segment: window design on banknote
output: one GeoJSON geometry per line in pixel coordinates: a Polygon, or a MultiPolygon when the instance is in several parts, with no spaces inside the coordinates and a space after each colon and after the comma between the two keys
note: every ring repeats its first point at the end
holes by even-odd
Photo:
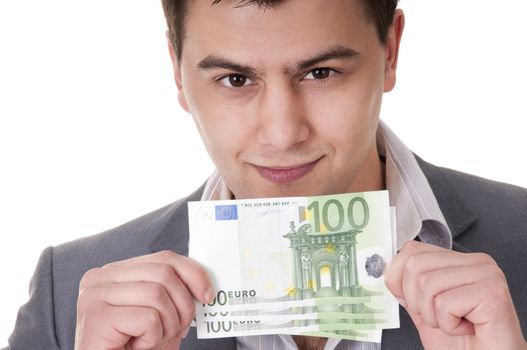
{"type": "MultiPolygon", "coordinates": [[[[379,295],[379,292],[368,291],[360,285],[356,254],[357,235],[362,231],[357,229],[340,232],[313,232],[311,224],[305,223],[296,230],[294,222],[290,222],[290,232],[282,236],[290,240],[294,266],[292,280],[294,288],[291,294],[296,300],[324,297],[342,296],[349,297],[355,297],[379,295]]],[[[358,314],[368,314],[368,309],[363,302],[354,304],[324,305],[310,308],[314,310],[302,310],[306,312],[350,312],[358,314]]],[[[366,269],[372,271],[371,275],[380,277],[385,264],[380,256],[368,258],[366,269]]],[[[301,321],[299,325],[307,325],[310,321],[301,321]]],[[[360,319],[350,320],[360,324],[360,319]]],[[[325,320],[333,323],[336,320],[325,320]]]]}

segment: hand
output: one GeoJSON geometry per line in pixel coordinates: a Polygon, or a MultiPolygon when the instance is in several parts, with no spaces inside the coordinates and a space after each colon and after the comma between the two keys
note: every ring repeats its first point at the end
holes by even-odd
{"type": "Polygon", "coordinates": [[[81,280],[77,309],[77,320],[75,350],[178,349],[182,339],[186,336],[195,313],[194,298],[203,303],[210,303],[215,295],[206,271],[192,260],[169,251],[162,252],[113,263],[88,271],[81,280]]]}
{"type": "Polygon", "coordinates": [[[491,257],[482,253],[461,253],[414,241],[408,241],[391,263],[386,274],[386,284],[389,289],[405,308],[416,326],[425,349],[478,349],[527,349],[527,345],[522,335],[521,329],[504,274],[491,257]]]}

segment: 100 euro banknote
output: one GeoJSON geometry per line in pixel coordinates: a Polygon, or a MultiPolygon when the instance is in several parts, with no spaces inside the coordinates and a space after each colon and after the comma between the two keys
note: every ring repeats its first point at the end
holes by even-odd
{"type": "Polygon", "coordinates": [[[398,304],[387,290],[384,281],[384,272],[394,253],[393,211],[389,207],[387,191],[369,192],[326,196],[194,202],[189,203],[189,256],[202,264],[209,272],[217,292],[215,300],[207,305],[197,304],[196,317],[198,337],[205,338],[263,334],[292,334],[321,335],[361,340],[379,341],[380,329],[399,327],[398,304]]]}

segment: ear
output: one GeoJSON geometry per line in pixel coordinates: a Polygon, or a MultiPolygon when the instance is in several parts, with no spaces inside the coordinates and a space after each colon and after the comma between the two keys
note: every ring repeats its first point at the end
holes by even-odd
{"type": "Polygon", "coordinates": [[[400,44],[405,22],[404,14],[401,9],[396,9],[393,22],[390,28],[389,28],[386,45],[386,60],[385,73],[384,92],[389,92],[394,88],[396,81],[396,71],[400,44]]]}
{"type": "Polygon", "coordinates": [[[189,112],[187,102],[184,93],[182,82],[182,78],[180,62],[178,61],[174,46],[170,37],[169,31],[167,29],[166,34],[166,38],[169,52],[171,60],[173,66],[174,76],[175,81],[178,91],[178,100],[180,105],[185,111],[189,112]]]}

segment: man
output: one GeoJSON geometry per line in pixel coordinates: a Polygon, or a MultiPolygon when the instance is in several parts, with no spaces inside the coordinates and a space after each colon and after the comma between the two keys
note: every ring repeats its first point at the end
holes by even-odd
{"type": "Polygon", "coordinates": [[[377,0],[189,1],[162,1],[169,28],[167,37],[181,106],[192,115],[218,171],[193,195],[109,232],[44,250],[32,282],[30,301],[22,307],[10,343],[11,349],[261,349],[419,349],[527,349],[522,330],[527,329],[527,300],[524,290],[527,281],[522,269],[527,263],[523,250],[527,245],[527,191],[433,166],[414,156],[378,117],[383,94],[395,86],[398,51],[404,24],[403,12],[395,9],[397,1],[377,0]],[[187,200],[313,195],[386,189],[390,190],[390,200],[397,208],[397,239],[400,250],[386,273],[386,284],[401,303],[401,329],[384,331],[382,345],[311,337],[269,336],[197,341],[195,330],[189,328],[194,312],[194,300],[210,302],[215,292],[203,267],[188,258],[188,232],[186,206],[187,200]]]}

